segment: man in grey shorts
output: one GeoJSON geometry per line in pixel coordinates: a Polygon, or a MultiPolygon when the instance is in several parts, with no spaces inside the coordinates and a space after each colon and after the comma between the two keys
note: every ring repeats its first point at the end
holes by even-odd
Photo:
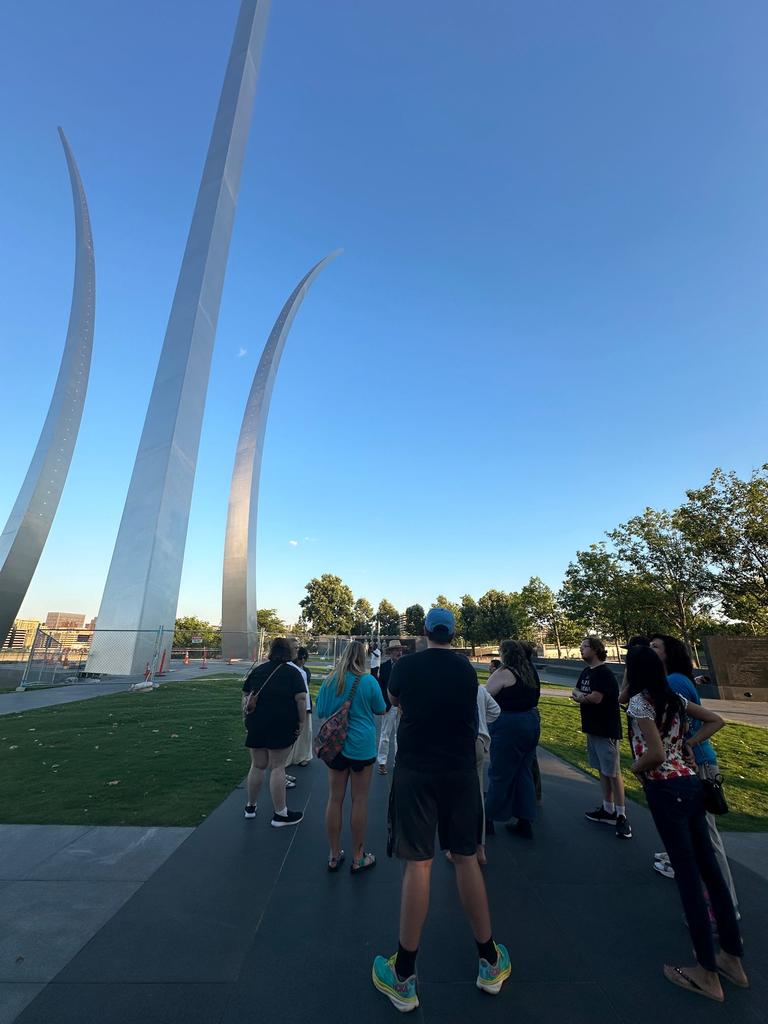
{"type": "Polygon", "coordinates": [[[608,654],[600,638],[589,636],[581,644],[581,655],[586,664],[571,695],[580,706],[582,731],[586,734],[588,763],[599,772],[603,798],[602,805],[585,814],[590,821],[612,825],[618,838],[631,839],[632,833],[626,814],[624,789],[619,750],[622,733],[618,679],[604,663],[608,654]]]}

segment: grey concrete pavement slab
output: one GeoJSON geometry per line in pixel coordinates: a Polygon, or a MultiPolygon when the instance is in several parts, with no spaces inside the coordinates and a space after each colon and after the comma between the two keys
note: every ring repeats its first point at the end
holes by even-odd
{"type": "Polygon", "coordinates": [[[450,985],[425,982],[420,985],[420,998],[425,1021],[430,1024],[464,1024],[468,1021],[507,1024],[513,1021],[522,1024],[604,1024],[628,1024],[638,1018],[623,1013],[621,1005],[617,1005],[597,984],[576,984],[544,982],[518,982],[513,974],[497,996],[491,996],[478,990],[473,981],[450,985]]]}
{"type": "MultiPolygon", "coordinates": [[[[54,983],[48,986],[23,1015],[24,1024],[108,1024],[116,1020],[124,1024],[217,1024],[225,1010],[228,996],[227,987],[222,985],[192,984],[183,985],[161,984],[78,985],[54,983]]],[[[259,1020],[266,1021],[265,1017],[259,1015],[259,1020]]]]}
{"type": "Polygon", "coordinates": [[[225,982],[236,978],[250,939],[257,929],[288,853],[298,836],[297,829],[270,829],[268,814],[249,822],[243,818],[243,792],[237,789],[144,885],[139,893],[101,931],[65,971],[61,979],[68,982],[225,982]]]}
{"type": "Polygon", "coordinates": [[[6,825],[0,825],[0,879],[7,880],[28,878],[31,871],[47,859],[87,834],[91,830],[89,826],[6,825]]]}
{"type": "Polygon", "coordinates": [[[3,888],[0,912],[0,982],[47,982],[70,961],[88,940],[137,890],[139,883],[28,881],[14,881],[3,888]]]}
{"type": "Polygon", "coordinates": [[[28,871],[26,877],[45,880],[122,881],[143,881],[149,878],[194,830],[190,828],[150,828],[130,827],[97,827],[88,831],[28,871]]]}
{"type": "Polygon", "coordinates": [[[5,982],[0,982],[0,1024],[11,1024],[28,1004],[46,987],[42,984],[5,982]]]}

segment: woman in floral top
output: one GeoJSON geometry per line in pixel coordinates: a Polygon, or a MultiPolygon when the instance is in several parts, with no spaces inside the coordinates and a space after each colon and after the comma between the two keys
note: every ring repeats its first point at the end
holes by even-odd
{"type": "Polygon", "coordinates": [[[691,747],[709,738],[725,724],[718,715],[675,694],[670,688],[660,659],[650,648],[638,647],[629,650],[626,665],[630,744],[634,758],[632,769],[642,782],[655,825],[669,855],[698,963],[689,967],[664,966],[665,978],[688,991],[722,1002],[724,998],[720,976],[745,989],[749,984],[741,963],[743,946],[731,896],[716,859],[705,818],[704,791],[696,770],[691,747]],[[708,889],[722,948],[716,954],[702,885],[708,889]],[[703,723],[686,743],[686,714],[703,723]]]}

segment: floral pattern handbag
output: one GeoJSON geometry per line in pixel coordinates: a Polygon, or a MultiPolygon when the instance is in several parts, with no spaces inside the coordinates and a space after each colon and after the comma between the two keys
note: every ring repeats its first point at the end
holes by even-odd
{"type": "Polygon", "coordinates": [[[348,733],[349,723],[349,711],[361,678],[357,676],[355,680],[349,697],[336,712],[325,721],[318,731],[314,741],[314,751],[316,756],[329,765],[341,751],[348,733]]]}

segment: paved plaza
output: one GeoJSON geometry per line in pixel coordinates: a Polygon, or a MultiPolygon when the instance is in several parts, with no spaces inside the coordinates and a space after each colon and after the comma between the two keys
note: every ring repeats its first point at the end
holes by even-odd
{"type": "MultiPolygon", "coordinates": [[[[271,830],[266,803],[254,822],[242,819],[243,789],[235,790],[197,830],[73,830],[69,845],[48,850],[41,829],[37,863],[24,863],[17,826],[17,853],[4,859],[0,1022],[26,1024],[140,1024],[334,1021],[338,1024],[393,1022],[398,1014],[370,985],[372,956],[396,949],[400,868],[385,857],[385,810],[389,779],[373,778],[369,846],[380,858],[375,870],[361,877],[327,874],[323,817],[326,789],[325,768],[315,761],[299,775],[290,806],[306,808],[305,820],[297,829],[271,830]],[[71,902],[71,915],[58,913],[55,940],[48,939],[46,899],[71,902]],[[139,832],[154,832],[154,854],[142,856],[139,832]],[[102,851],[99,870],[88,869],[88,844],[102,851]],[[38,894],[26,909],[17,894],[25,884],[38,894]],[[102,886],[104,901],[96,907],[85,886],[102,886]],[[119,833],[126,835],[128,852],[121,858],[113,845],[119,833]]],[[[748,968],[754,987],[747,993],[727,987],[727,1002],[721,1007],[674,989],[660,977],[662,961],[690,962],[690,946],[674,884],[653,873],[650,858],[659,845],[647,811],[631,806],[635,840],[619,843],[612,830],[588,823],[582,813],[596,801],[596,783],[553,757],[543,754],[544,802],[532,843],[502,833],[490,838],[487,877],[497,937],[509,945],[515,972],[496,1000],[474,987],[476,949],[459,908],[450,866],[440,858],[435,864],[432,908],[418,960],[422,1006],[410,1019],[448,1024],[475,1021],[647,1024],[680,1024],[681,1019],[748,1024],[768,1022],[768,881],[738,861],[733,866],[742,904],[748,968]]]]}

